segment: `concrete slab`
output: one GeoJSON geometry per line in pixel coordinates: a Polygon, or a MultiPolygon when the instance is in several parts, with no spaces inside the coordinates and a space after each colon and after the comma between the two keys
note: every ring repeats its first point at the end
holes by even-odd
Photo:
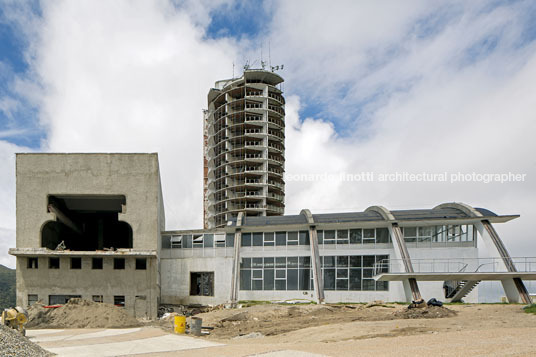
{"type": "Polygon", "coordinates": [[[165,352],[171,352],[219,346],[224,346],[221,344],[202,340],[187,336],[169,334],[153,337],[147,337],[147,333],[155,332],[150,329],[140,328],[134,328],[130,329],[109,329],[84,333],[79,330],[72,330],[71,335],[68,330],[55,330],[57,334],[50,331],[46,335],[40,331],[36,333],[36,330],[31,330],[29,335],[33,335],[32,340],[40,344],[43,348],[60,356],[86,357],[101,356],[119,356],[165,352]],[[115,336],[120,336],[120,341],[112,342],[115,336]]]}
{"type": "Polygon", "coordinates": [[[49,333],[45,335],[42,334],[34,335],[32,330],[32,334],[27,334],[33,342],[39,343],[40,342],[63,341],[79,340],[96,338],[121,335],[131,333],[139,332],[142,328],[130,328],[126,329],[107,329],[105,330],[87,333],[71,334],[58,334],[65,330],[58,330],[58,332],[54,334],[49,333]]]}

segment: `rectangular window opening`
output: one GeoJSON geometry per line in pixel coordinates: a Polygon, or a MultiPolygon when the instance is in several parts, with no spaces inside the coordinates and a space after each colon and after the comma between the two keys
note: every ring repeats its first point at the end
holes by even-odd
{"type": "Polygon", "coordinates": [[[114,269],[117,270],[121,270],[125,269],[125,258],[114,258],[114,269]]]}
{"type": "Polygon", "coordinates": [[[38,269],[38,258],[36,257],[29,257],[27,263],[27,268],[30,269],[38,269]]]}
{"type": "Polygon", "coordinates": [[[30,306],[37,302],[38,300],[38,295],[36,294],[29,294],[28,297],[28,306],[30,306]]]}
{"type": "Polygon", "coordinates": [[[60,259],[58,258],[51,258],[53,257],[49,258],[49,269],[59,269],[60,267],[60,259]]]}
{"type": "Polygon", "coordinates": [[[147,259],[145,258],[136,258],[136,270],[146,270],[147,268],[147,259]]]}
{"type": "Polygon", "coordinates": [[[190,272],[190,296],[214,296],[214,272],[190,272]]]}
{"type": "Polygon", "coordinates": [[[103,258],[92,258],[92,269],[100,270],[103,269],[103,258]]]}
{"type": "Polygon", "coordinates": [[[92,295],[92,301],[95,302],[99,303],[103,303],[103,295],[92,295]]]}
{"type": "Polygon", "coordinates": [[[72,257],[70,263],[70,268],[73,269],[81,269],[82,267],[82,258],[78,257],[72,257]]]}
{"type": "Polygon", "coordinates": [[[114,296],[114,305],[120,307],[125,307],[125,296],[114,296]]]}

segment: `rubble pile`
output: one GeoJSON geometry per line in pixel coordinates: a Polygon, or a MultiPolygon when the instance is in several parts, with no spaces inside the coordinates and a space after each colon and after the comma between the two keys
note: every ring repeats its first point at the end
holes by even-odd
{"type": "Polygon", "coordinates": [[[0,324],[0,356],[7,357],[43,357],[52,356],[52,354],[46,351],[36,344],[20,334],[19,332],[0,324]]]}
{"type": "Polygon", "coordinates": [[[57,308],[45,308],[42,304],[36,303],[28,309],[29,317],[27,328],[117,328],[136,327],[141,324],[123,308],[115,306],[111,304],[93,302],[76,298],[72,298],[67,304],[57,308]]]}

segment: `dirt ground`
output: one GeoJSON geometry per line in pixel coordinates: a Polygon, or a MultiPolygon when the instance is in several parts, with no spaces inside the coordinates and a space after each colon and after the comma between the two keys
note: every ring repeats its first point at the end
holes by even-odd
{"type": "Polygon", "coordinates": [[[44,304],[36,303],[29,308],[28,307],[29,321],[26,326],[28,328],[119,328],[140,326],[140,322],[130,315],[123,309],[110,304],[100,303],[74,298],[66,304],[58,308],[44,308],[44,304]]]}
{"type": "Polygon", "coordinates": [[[255,336],[275,336],[310,327],[332,325],[330,324],[360,321],[378,321],[413,318],[439,318],[456,315],[453,310],[443,307],[429,307],[421,309],[409,309],[401,305],[388,305],[382,304],[374,306],[361,304],[334,305],[286,305],[264,304],[238,309],[222,309],[194,315],[203,319],[203,326],[214,327],[207,336],[208,339],[218,339],[249,338],[255,336]]]}
{"type": "MultiPolygon", "coordinates": [[[[210,350],[217,356],[247,356],[276,351],[292,350],[331,356],[392,355],[402,356],[459,355],[501,356],[505,355],[536,356],[536,315],[523,312],[522,305],[478,304],[448,305],[446,309],[434,308],[407,311],[405,306],[389,304],[384,306],[365,307],[365,305],[300,305],[296,306],[260,305],[234,310],[217,310],[195,316],[203,318],[203,326],[215,327],[209,336],[200,337],[227,344],[210,350]]],[[[181,356],[189,355],[186,350],[181,356]]]]}

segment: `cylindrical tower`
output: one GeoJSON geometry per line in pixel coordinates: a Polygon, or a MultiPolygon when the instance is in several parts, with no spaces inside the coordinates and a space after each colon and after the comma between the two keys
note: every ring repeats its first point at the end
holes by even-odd
{"type": "Polygon", "coordinates": [[[282,215],[284,211],[284,161],[285,102],[281,89],[282,77],[275,73],[260,69],[247,69],[240,78],[218,81],[208,94],[208,109],[204,114],[205,136],[204,159],[206,166],[204,173],[204,218],[206,228],[222,227],[242,210],[248,216],[261,216],[282,215]]]}

